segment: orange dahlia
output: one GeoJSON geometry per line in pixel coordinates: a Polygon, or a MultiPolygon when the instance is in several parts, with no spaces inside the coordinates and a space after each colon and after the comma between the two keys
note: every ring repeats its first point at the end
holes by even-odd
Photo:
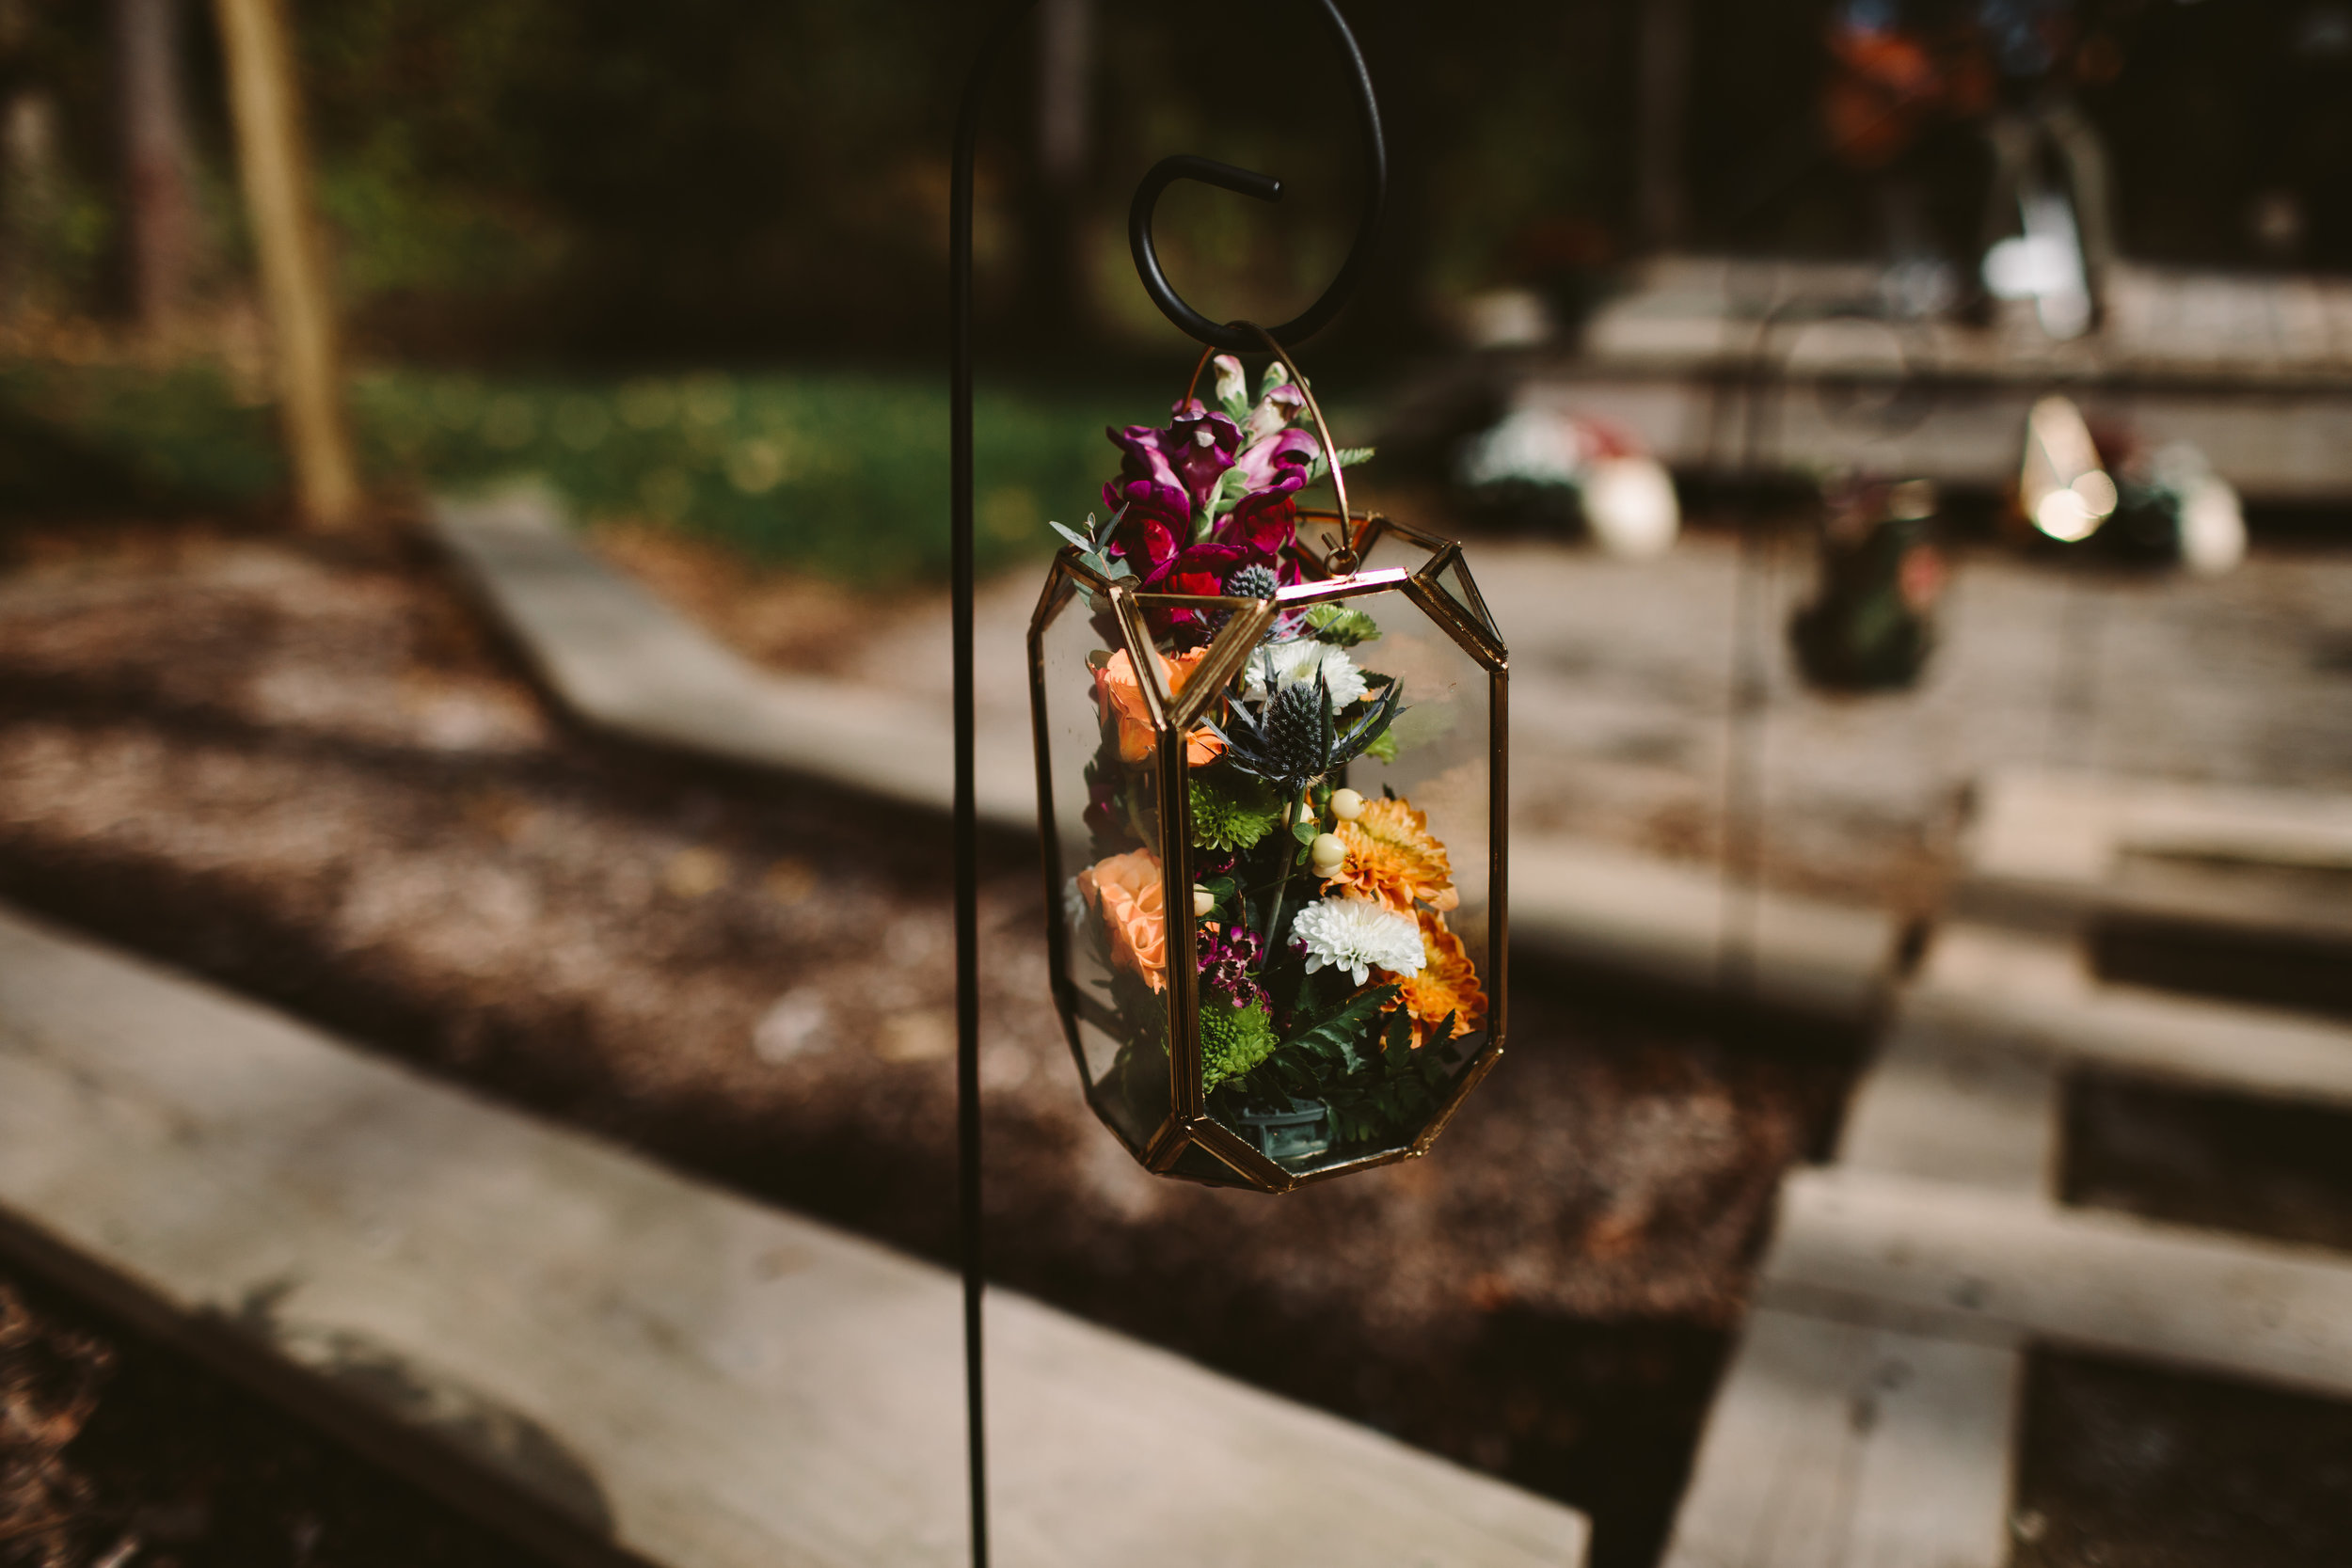
{"type": "Polygon", "coordinates": [[[1334,832],[1345,849],[1344,861],[1329,880],[1355,895],[1401,911],[1410,911],[1418,902],[1440,911],[1456,908],[1460,896],[1453,885],[1446,847],[1428,832],[1425,815],[1399,797],[1367,800],[1356,820],[1340,822],[1334,832]]]}
{"type": "MultiPolygon", "coordinates": [[[[1131,764],[1150,757],[1155,740],[1138,674],[1127,651],[1115,652],[1097,673],[1097,698],[1106,717],[1117,715],[1120,759],[1131,764]]],[[[1193,672],[1209,652],[1204,646],[1170,657],[1154,653],[1166,689],[1171,696],[1182,694],[1193,672]]],[[[1224,742],[1213,732],[1201,727],[1187,732],[1187,764],[1201,767],[1224,752],[1224,742]]]]}
{"type": "Polygon", "coordinates": [[[1399,1004],[1406,1008],[1414,1022],[1414,1046],[1424,1044],[1429,1034],[1451,1014],[1455,1019],[1450,1037],[1458,1037],[1483,1026],[1487,1006],[1476,972],[1458,935],[1449,929],[1442,915],[1424,909],[1418,912],[1425,963],[1418,974],[1401,979],[1399,1004]]]}
{"type": "Polygon", "coordinates": [[[1133,971],[1156,992],[1166,989],[1166,921],[1164,879],[1160,860],[1149,850],[1139,849],[1106,858],[1079,873],[1075,880],[1082,897],[1103,919],[1114,966],[1133,971]]]}

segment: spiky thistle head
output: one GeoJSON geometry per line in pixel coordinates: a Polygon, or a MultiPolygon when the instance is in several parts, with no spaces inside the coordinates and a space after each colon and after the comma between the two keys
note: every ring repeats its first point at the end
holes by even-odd
{"type": "Polygon", "coordinates": [[[1354,760],[1384,736],[1399,708],[1401,684],[1393,682],[1352,719],[1342,721],[1335,713],[1327,678],[1319,670],[1313,682],[1297,681],[1274,689],[1253,713],[1248,702],[1237,698],[1231,705],[1224,727],[1210,726],[1227,742],[1226,760],[1283,790],[1295,790],[1354,760]]]}
{"type": "Polygon", "coordinates": [[[1327,684],[1319,677],[1313,686],[1299,683],[1281,688],[1270,695],[1261,714],[1267,755],[1277,768],[1277,778],[1299,783],[1324,772],[1329,764],[1332,719],[1327,684]]]}
{"type": "Polygon", "coordinates": [[[1236,597],[1272,598],[1279,588],[1279,579],[1273,568],[1262,563],[1253,562],[1240,566],[1227,576],[1223,584],[1226,594],[1236,597]]]}

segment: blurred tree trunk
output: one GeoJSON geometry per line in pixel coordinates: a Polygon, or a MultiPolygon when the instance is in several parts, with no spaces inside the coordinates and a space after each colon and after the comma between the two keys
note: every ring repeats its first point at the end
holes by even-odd
{"type": "Polygon", "coordinates": [[[1023,315],[1049,344],[1066,344],[1087,330],[1088,285],[1082,216],[1088,176],[1092,166],[1095,57],[1095,0],[1043,0],[1037,11],[1036,180],[1033,191],[1023,315]]]}
{"type": "Polygon", "coordinates": [[[45,311],[52,304],[46,248],[55,225],[58,185],[57,117],[55,100],[45,89],[22,84],[9,92],[0,111],[0,298],[9,318],[18,320],[45,311]]]}
{"type": "Polygon", "coordinates": [[[197,212],[192,190],[193,161],[184,106],[181,0],[114,0],[112,16],[118,99],[129,233],[131,295],[140,325],[151,337],[167,337],[185,306],[198,251],[197,212]]]}
{"type": "Polygon", "coordinates": [[[57,182],[56,114],[53,95],[32,79],[25,55],[30,20],[24,0],[0,0],[0,309],[13,322],[40,310],[44,305],[44,245],[54,224],[57,182]]]}
{"type": "Polygon", "coordinates": [[[1643,0],[1639,35],[1636,219],[1641,244],[1652,250],[1663,250],[1684,240],[1688,217],[1684,178],[1685,137],[1692,50],[1691,0],[1643,0]]]}
{"type": "Polygon", "coordinates": [[[223,45],[244,188],[273,341],[281,414],[294,471],[297,507],[309,526],[332,531],[356,520],[360,495],[342,408],[335,320],[311,206],[308,160],[302,141],[298,96],[282,0],[215,0],[223,45]]]}

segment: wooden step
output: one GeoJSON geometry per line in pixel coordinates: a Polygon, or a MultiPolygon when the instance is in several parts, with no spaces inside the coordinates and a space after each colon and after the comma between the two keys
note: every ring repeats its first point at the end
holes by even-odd
{"type": "Polygon", "coordinates": [[[1939,931],[1921,973],[1903,991],[1899,1006],[1905,1023],[1958,1037],[1978,1039],[2106,1070],[2225,1091],[2352,1107],[2352,1026],[2304,1013],[2201,1000],[2149,988],[2102,983],[2073,945],[1981,926],[1948,925],[1939,931]]]}
{"type": "Polygon", "coordinates": [[[2010,1447],[2022,1369],[2016,1353],[1759,1307],[1749,1314],[1735,1362],[1716,1401],[1662,1568],[1999,1568],[2007,1561],[2010,1447]]]}
{"type": "Polygon", "coordinates": [[[1961,847],[1964,869],[1952,890],[1951,911],[1959,919],[2068,933],[2101,916],[2121,916],[2343,945],[2352,957],[2352,797],[2314,792],[2187,784],[2090,773],[2007,768],[1989,775],[1977,785],[1975,812],[1961,847]]]}
{"type": "MultiPolygon", "coordinates": [[[[895,694],[762,670],[730,650],[579,546],[552,499],[536,490],[516,490],[478,499],[436,499],[429,516],[436,535],[564,706],[593,725],[634,741],[811,778],[937,812],[952,805],[952,727],[948,711],[895,694]]],[[[976,752],[977,802],[982,820],[1012,832],[1034,832],[1038,816],[1033,755],[1025,728],[1015,734],[984,733],[976,752]]]]}
{"type": "MultiPolygon", "coordinates": [[[[679,1568],[946,1568],[966,1561],[959,1288],[946,1272],[672,1174],[580,1133],[548,1125],[353,1050],[278,1015],[0,910],[0,1247],[262,1386],[369,1451],[565,1561],[654,1560],[679,1568]]],[[[991,1292],[989,1371],[999,1560],[1043,1568],[1171,1565],[1559,1568],[1583,1561],[1588,1528],[1580,1514],[1004,1291],[991,1292]]]]}
{"type": "Polygon", "coordinates": [[[1839,1167],[1801,1172],[1785,1183],[1775,1238],[1765,1267],[1764,1300],[1772,1306],[1950,1338],[2007,1343],[2020,1336],[2106,1354],[2142,1357],[2344,1398],[2352,1396],[2352,1259],[2318,1249],[2235,1238],[1953,1183],[1839,1167]]]}
{"type": "Polygon", "coordinates": [[[1885,999],[1900,934],[1899,921],[1887,911],[1836,905],[1769,891],[1756,895],[1751,911],[1711,865],[1670,863],[1594,844],[1521,835],[1511,846],[1513,952],[1572,962],[1683,990],[1712,993],[1725,986],[1725,943],[1749,932],[1754,943],[1744,997],[1772,1008],[1857,1026],[1870,1019],[1885,999]]]}
{"type": "MultiPolygon", "coordinates": [[[[2024,1359],[2015,1343],[1986,1334],[1967,1342],[1762,1305],[1752,1309],[1708,1423],[1663,1568],[2000,1568],[2006,1563],[2024,1359]]],[[[1845,1168],[1970,1181],[2033,1199],[2045,1193],[2057,1154],[2058,1094],[2049,1062],[1912,1030],[1897,1032],[1860,1080],[1838,1150],[1845,1168]]]]}

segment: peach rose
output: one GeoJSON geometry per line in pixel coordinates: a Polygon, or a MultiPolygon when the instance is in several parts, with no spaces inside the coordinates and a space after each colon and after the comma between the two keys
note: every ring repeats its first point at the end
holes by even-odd
{"type": "Polygon", "coordinates": [[[1083,898],[1104,920],[1114,965],[1133,971],[1156,992],[1166,989],[1166,927],[1164,878],[1160,860],[1149,850],[1139,849],[1106,858],[1078,874],[1076,883],[1083,898]]]}
{"type": "MultiPolygon", "coordinates": [[[[1137,673],[1128,654],[1120,649],[1097,673],[1098,700],[1106,717],[1115,714],[1119,722],[1120,757],[1130,764],[1143,761],[1152,753],[1154,736],[1137,673]]],[[[1171,696],[1180,695],[1208,650],[1202,647],[1170,657],[1157,654],[1163,681],[1171,696]]],[[[1196,728],[1187,733],[1187,764],[1200,767],[1216,758],[1225,750],[1222,740],[1206,728],[1196,728]]]]}

